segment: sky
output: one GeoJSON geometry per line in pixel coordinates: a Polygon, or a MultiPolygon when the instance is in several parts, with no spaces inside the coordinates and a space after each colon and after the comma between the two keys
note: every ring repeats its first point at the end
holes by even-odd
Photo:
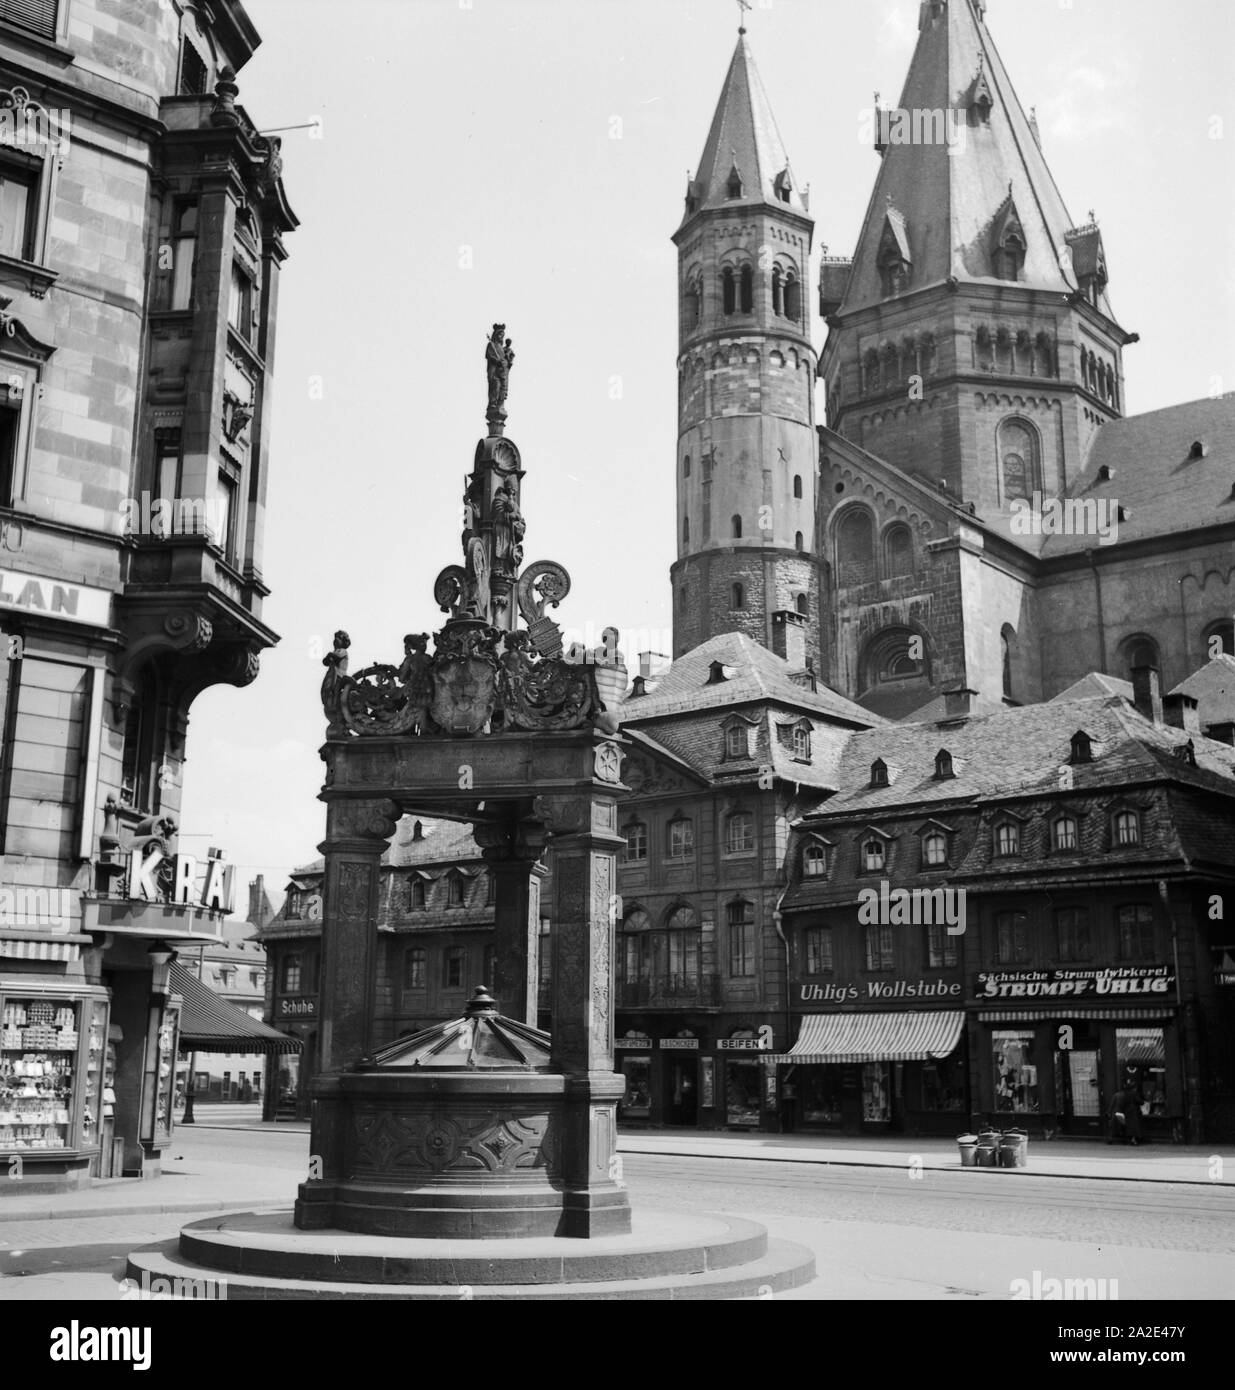
{"type": "MultiPolygon", "coordinates": [[[[401,659],[403,634],[440,628],[432,583],[442,567],[459,562],[459,514],[464,478],[485,425],[484,345],[494,321],[505,322],[515,350],[506,431],[523,452],[527,558],[565,563],[574,586],[555,616],[570,636],[596,643],[604,626],[618,626],[624,652],[671,651],[669,567],[674,559],[677,307],[676,229],[737,37],[735,0],[245,0],[264,43],[239,75],[240,101],[261,130],[309,125],[283,134],[284,188],[300,219],[280,281],[264,575],[272,590],[263,617],[282,637],[251,687],[210,689],[191,710],[182,827],[187,852],[222,845],[245,883],[260,872],[276,893],[323,839],[321,661],[339,627],[351,634],[351,670],[401,659]]],[[[1235,81],[1235,7],[1226,0],[990,0],[986,19],[1023,105],[1037,107],[1045,153],[1075,224],[1094,210],[1102,227],[1115,315],[1143,341],[1125,351],[1127,409],[1138,413],[1235,389],[1235,81]]],[[[852,254],[879,163],[859,132],[875,91],[898,98],[917,35],[918,0],[752,0],[747,33],[798,182],[810,184],[816,253],[852,254]]]]}

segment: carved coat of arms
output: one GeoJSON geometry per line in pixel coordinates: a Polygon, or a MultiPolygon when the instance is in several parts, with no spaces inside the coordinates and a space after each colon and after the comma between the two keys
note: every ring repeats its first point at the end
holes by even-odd
{"type": "Polygon", "coordinates": [[[484,729],[493,716],[497,697],[497,664],[494,652],[495,633],[488,628],[444,635],[439,640],[432,667],[433,696],[431,710],[433,718],[444,731],[457,734],[474,734],[484,729]]]}

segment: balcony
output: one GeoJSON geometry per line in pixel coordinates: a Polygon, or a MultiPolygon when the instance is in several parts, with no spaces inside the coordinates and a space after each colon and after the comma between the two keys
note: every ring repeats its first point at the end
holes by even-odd
{"type": "Polygon", "coordinates": [[[715,975],[666,975],[617,982],[617,1007],[624,1008],[696,1008],[717,1008],[721,1001],[720,977],[715,975]]]}

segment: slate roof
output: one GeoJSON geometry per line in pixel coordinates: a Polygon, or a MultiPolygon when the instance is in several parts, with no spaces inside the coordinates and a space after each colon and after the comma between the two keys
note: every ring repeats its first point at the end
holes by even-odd
{"type": "Polygon", "coordinates": [[[1134,692],[1131,682],[1102,673],[1091,672],[1052,698],[1051,703],[1067,703],[1088,698],[1116,695],[1132,703],[1134,692]]]}
{"type": "Polygon", "coordinates": [[[727,708],[758,701],[774,701],[855,726],[866,727],[883,722],[876,716],[821,683],[815,692],[791,680],[791,667],[781,658],[741,633],[717,634],[674,661],[669,671],[656,682],[647,682],[648,695],[633,700],[629,695],[621,707],[621,722],[646,720],[657,716],[727,708]],[[716,684],[708,684],[711,665],[718,660],[729,669],[729,679],[716,684]]]}
{"type": "Polygon", "coordinates": [[[1169,693],[1187,695],[1199,700],[1198,712],[1202,726],[1235,721],[1235,657],[1223,653],[1183,681],[1169,693]]]}
{"type": "Polygon", "coordinates": [[[1094,740],[1094,763],[1072,767],[1075,788],[1108,783],[1112,773],[1158,779],[1167,769],[1181,781],[1235,795],[1235,749],[1202,737],[1193,738],[1198,767],[1190,768],[1174,756],[1190,739],[1183,731],[1146,720],[1118,696],[1027,706],[956,722],[900,724],[849,735],[839,771],[840,791],[827,805],[827,815],[881,810],[911,801],[927,815],[931,805],[970,797],[1044,793],[1058,786],[1059,768],[1069,762],[1072,734],[1082,729],[1094,740]],[[935,780],[934,759],[940,748],[951,752],[958,775],[953,779],[935,780]],[[877,757],[896,770],[888,788],[870,788],[870,769],[877,757]]]}
{"type": "Polygon", "coordinates": [[[740,208],[761,202],[806,215],[806,207],[793,179],[788,204],[779,198],[773,182],[788,166],[788,158],[765,90],[744,35],[739,37],[723,86],[703,152],[690,189],[696,200],[695,210],[686,212],[685,222],[703,209],[728,206],[740,208]],[[735,199],[728,196],[728,182],[735,163],[743,182],[743,197],[735,199]]]}
{"type": "MultiPolygon", "coordinates": [[[[1068,495],[1077,498],[1105,500],[1125,509],[1125,519],[1118,524],[1117,545],[1235,521],[1235,392],[1231,395],[1195,401],[1107,423],[1095,435],[1084,468],[1068,495]],[[1205,456],[1194,460],[1188,456],[1194,441],[1205,445],[1205,456]],[[1112,473],[1108,482],[1099,480],[1099,470],[1105,466],[1112,473]]],[[[1044,559],[1097,547],[1093,535],[1047,536],[1040,553],[1044,559]]]]}
{"type": "MultiPolygon", "coordinates": [[[[981,74],[992,102],[989,129],[966,128],[951,150],[946,143],[888,144],[858,242],[841,314],[884,301],[877,256],[889,206],[904,215],[913,266],[912,289],[917,290],[955,278],[965,283],[992,283],[991,242],[997,218],[1012,199],[1028,242],[1022,280],[1029,285],[1065,295],[1077,287],[1075,275],[1061,269],[1060,255],[1074,226],[987,27],[968,0],[953,0],[933,26],[924,5],[919,38],[896,110],[908,112],[966,110],[981,74]]],[[[1099,307],[1114,318],[1105,293],[1099,307]]]]}

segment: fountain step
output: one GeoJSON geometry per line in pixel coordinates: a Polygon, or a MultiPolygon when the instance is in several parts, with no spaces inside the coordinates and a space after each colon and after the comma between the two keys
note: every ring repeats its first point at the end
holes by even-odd
{"type": "Polygon", "coordinates": [[[552,1299],[726,1299],[765,1296],[809,1282],[815,1274],[813,1253],[789,1242],[769,1241],[765,1229],[752,1222],[726,1216],[641,1213],[632,1234],[589,1239],[439,1240],[375,1237],[339,1231],[298,1231],[287,1212],[241,1214],[191,1223],[176,1240],[134,1251],[128,1258],[128,1276],[156,1289],[199,1280],[225,1286],[226,1299],[505,1300],[552,1299]]]}

